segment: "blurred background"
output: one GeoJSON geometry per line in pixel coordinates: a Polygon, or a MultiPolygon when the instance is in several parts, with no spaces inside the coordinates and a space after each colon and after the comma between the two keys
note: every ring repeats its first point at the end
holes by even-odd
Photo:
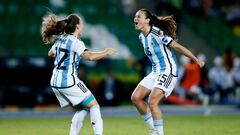
{"type": "Polygon", "coordinates": [[[163,104],[170,105],[191,105],[198,106],[223,105],[240,106],[240,100],[240,1],[238,0],[20,0],[0,0],[0,66],[0,108],[4,109],[13,108],[33,108],[52,106],[58,106],[58,102],[49,85],[53,64],[53,59],[47,57],[47,53],[51,46],[43,44],[40,33],[42,18],[49,11],[63,17],[71,13],[77,13],[81,15],[84,21],[84,32],[81,38],[89,49],[93,51],[99,51],[107,47],[115,47],[118,53],[108,59],[101,60],[96,62],[82,61],[79,67],[79,76],[85,83],[95,96],[102,106],[112,106],[131,105],[130,97],[132,92],[141,79],[150,72],[151,68],[149,61],[144,55],[143,48],[138,39],[139,32],[134,29],[133,19],[136,11],[143,7],[148,9],[157,15],[174,15],[178,25],[177,37],[177,41],[195,53],[195,55],[206,62],[206,66],[200,70],[192,61],[185,57],[178,54],[179,72],[179,82],[173,93],[168,99],[164,100],[163,104]]]}

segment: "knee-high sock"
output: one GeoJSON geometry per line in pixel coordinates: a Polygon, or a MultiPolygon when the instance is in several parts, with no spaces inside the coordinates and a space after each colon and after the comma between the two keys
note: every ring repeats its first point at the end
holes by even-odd
{"type": "Polygon", "coordinates": [[[90,114],[91,122],[93,127],[94,133],[94,135],[102,135],[103,131],[103,121],[101,117],[100,109],[99,105],[95,105],[91,107],[90,108],[90,114]]]}
{"type": "Polygon", "coordinates": [[[156,130],[159,134],[160,135],[164,135],[163,122],[163,120],[161,119],[156,119],[158,120],[154,120],[154,126],[156,130]]]}
{"type": "Polygon", "coordinates": [[[78,132],[79,134],[81,128],[83,124],[84,119],[87,114],[87,110],[82,110],[80,111],[76,111],[76,112],[73,117],[71,122],[70,133],[69,135],[78,135],[78,132]]]}
{"type": "Polygon", "coordinates": [[[146,113],[148,114],[142,115],[142,116],[145,122],[148,124],[150,129],[153,130],[154,128],[154,126],[152,116],[150,112],[146,113]]]}

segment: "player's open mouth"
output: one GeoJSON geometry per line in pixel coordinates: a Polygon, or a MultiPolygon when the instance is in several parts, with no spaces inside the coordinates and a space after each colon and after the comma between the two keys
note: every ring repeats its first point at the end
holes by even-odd
{"type": "Polygon", "coordinates": [[[138,22],[134,22],[135,25],[138,25],[138,22]]]}

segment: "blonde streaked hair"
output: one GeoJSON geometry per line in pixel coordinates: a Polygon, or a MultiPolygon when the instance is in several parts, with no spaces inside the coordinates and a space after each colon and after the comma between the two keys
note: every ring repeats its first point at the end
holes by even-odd
{"type": "Polygon", "coordinates": [[[47,15],[43,17],[42,25],[41,30],[42,39],[45,44],[49,44],[53,42],[55,38],[53,37],[56,35],[61,35],[65,33],[68,34],[70,34],[74,32],[76,28],[77,24],[80,24],[80,18],[77,14],[73,14],[69,15],[66,19],[60,20],[58,18],[55,14],[51,13],[48,13],[47,15]]]}

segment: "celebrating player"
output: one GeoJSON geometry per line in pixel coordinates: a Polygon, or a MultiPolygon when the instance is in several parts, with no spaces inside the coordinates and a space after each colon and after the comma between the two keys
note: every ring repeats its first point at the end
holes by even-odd
{"type": "Polygon", "coordinates": [[[163,126],[163,118],[162,113],[159,107],[159,102],[168,97],[171,93],[176,83],[178,74],[177,64],[176,62],[175,55],[172,50],[173,49],[187,56],[197,63],[201,68],[204,64],[204,62],[196,58],[189,50],[182,46],[174,40],[176,37],[176,23],[171,16],[158,17],[146,9],[141,9],[136,12],[134,20],[136,30],[141,30],[139,37],[140,41],[143,45],[145,54],[146,54],[151,62],[152,66],[152,72],[141,80],[141,81],[135,89],[131,97],[132,102],[136,107],[139,112],[143,117],[145,122],[149,124],[150,128],[150,135],[164,135],[163,126]],[[147,104],[144,99],[148,96],[149,96],[147,104]]]}
{"type": "Polygon", "coordinates": [[[54,63],[54,67],[50,83],[53,90],[56,96],[59,101],[61,107],[64,107],[70,105],[76,108],[77,110],[72,119],[70,131],[70,135],[78,135],[84,118],[87,113],[86,109],[77,109],[79,105],[81,108],[85,108],[90,111],[90,116],[95,135],[102,135],[103,129],[103,124],[101,116],[100,109],[98,103],[90,91],[78,77],[77,73],[77,69],[80,59],[82,58],[95,61],[106,57],[113,54],[116,50],[112,48],[108,48],[101,52],[94,52],[88,51],[83,42],[77,38],[82,34],[83,28],[83,24],[80,17],[76,14],[69,15],[66,19],[62,20],[58,20],[57,16],[53,14],[49,14],[43,18],[42,27],[42,31],[41,33],[44,43],[49,44],[54,43],[52,47],[48,53],[48,56],[55,57],[54,63]]]}

